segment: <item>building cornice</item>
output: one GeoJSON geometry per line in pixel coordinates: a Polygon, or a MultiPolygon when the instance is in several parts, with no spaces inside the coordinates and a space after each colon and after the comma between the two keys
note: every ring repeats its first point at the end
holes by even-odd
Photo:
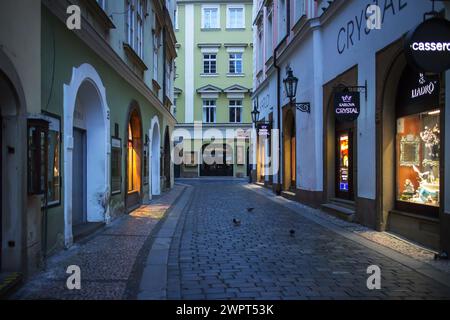
{"type": "MultiPolygon", "coordinates": [[[[115,71],[150,102],[156,109],[166,117],[171,125],[176,124],[176,119],[158,98],[155,94],[132,70],[96,30],[92,26],[83,15],[82,18],[82,22],[83,28],[74,32],[82,41],[100,57],[115,71]]],[[[51,13],[55,15],[59,20],[65,24],[65,19],[67,18],[66,9],[66,2],[62,0],[42,0],[42,2],[51,13]]]]}

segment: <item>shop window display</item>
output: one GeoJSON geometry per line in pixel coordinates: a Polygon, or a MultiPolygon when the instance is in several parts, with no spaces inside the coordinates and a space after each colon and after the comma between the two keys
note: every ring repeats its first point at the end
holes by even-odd
{"type": "Polygon", "coordinates": [[[342,192],[348,192],[349,190],[349,134],[342,134],[339,138],[339,190],[342,192]]]}
{"type": "Polygon", "coordinates": [[[397,200],[402,202],[411,203],[435,207],[439,207],[440,178],[439,174],[440,158],[440,114],[439,110],[434,110],[406,116],[397,119],[397,166],[396,170],[397,178],[397,200]]]}

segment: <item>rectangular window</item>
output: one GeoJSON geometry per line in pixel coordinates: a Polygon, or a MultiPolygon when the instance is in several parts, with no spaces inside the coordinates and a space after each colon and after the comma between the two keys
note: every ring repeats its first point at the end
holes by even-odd
{"type": "Polygon", "coordinates": [[[229,119],[231,123],[241,123],[242,121],[242,100],[230,100],[229,105],[229,119]]]}
{"type": "Polygon", "coordinates": [[[397,118],[396,166],[397,184],[397,200],[402,203],[407,203],[418,204],[433,207],[440,207],[440,115],[440,110],[434,110],[397,118]]]}
{"type": "Polygon", "coordinates": [[[295,16],[294,24],[295,23],[305,14],[305,0],[295,0],[294,6],[295,6],[294,12],[295,16]]]}
{"type": "Polygon", "coordinates": [[[215,74],[217,73],[216,64],[216,54],[204,54],[203,57],[203,67],[204,65],[203,72],[205,74],[215,74]]]}
{"type": "Polygon", "coordinates": [[[272,53],[273,47],[273,13],[272,7],[268,8],[267,21],[267,29],[265,33],[266,38],[265,41],[266,55],[266,59],[267,59],[273,55],[273,51],[272,53]]]}
{"type": "Polygon", "coordinates": [[[154,11],[152,11],[153,23],[152,31],[153,41],[153,78],[157,83],[158,81],[158,64],[159,57],[158,57],[160,45],[161,45],[160,40],[160,28],[157,24],[156,19],[156,15],[154,11]]]}
{"type": "Polygon", "coordinates": [[[239,74],[243,73],[242,68],[242,53],[233,53],[229,55],[230,59],[229,60],[229,73],[235,74],[239,74]]]}
{"type": "Polygon", "coordinates": [[[48,182],[47,180],[48,187],[47,200],[49,206],[56,205],[60,204],[61,198],[61,183],[60,152],[61,141],[60,126],[60,119],[48,116],[47,115],[47,120],[50,121],[49,127],[48,140],[48,182]]]}
{"type": "Polygon", "coordinates": [[[278,3],[278,42],[280,42],[286,34],[286,17],[287,13],[286,6],[286,0],[279,0],[278,3]]]}
{"type": "Polygon", "coordinates": [[[264,38],[263,29],[262,25],[259,25],[258,28],[258,41],[257,45],[258,45],[257,49],[258,51],[257,55],[258,59],[257,64],[257,71],[259,71],[263,69],[264,61],[263,62],[264,52],[264,45],[263,41],[264,38]]]}
{"type": "Polygon", "coordinates": [[[136,53],[143,60],[143,36],[145,13],[145,8],[146,0],[127,0],[127,18],[126,22],[127,36],[127,40],[129,45],[136,53]]]}
{"type": "Polygon", "coordinates": [[[202,28],[207,29],[213,29],[220,28],[219,23],[219,8],[217,7],[203,7],[202,12],[202,28]]]}
{"type": "Polygon", "coordinates": [[[203,103],[203,122],[208,123],[215,123],[216,115],[216,101],[214,100],[204,100],[203,103]]]}
{"type": "Polygon", "coordinates": [[[117,138],[112,138],[111,147],[111,191],[112,195],[121,193],[121,183],[122,179],[121,174],[122,153],[121,140],[117,138]]]}
{"type": "Polygon", "coordinates": [[[179,10],[178,6],[177,6],[174,13],[174,26],[177,31],[179,28],[179,16],[178,14],[179,10]]]}
{"type": "Polygon", "coordinates": [[[244,7],[240,6],[241,7],[236,7],[230,6],[229,8],[228,6],[227,19],[227,28],[245,28],[244,11],[244,7]]]}

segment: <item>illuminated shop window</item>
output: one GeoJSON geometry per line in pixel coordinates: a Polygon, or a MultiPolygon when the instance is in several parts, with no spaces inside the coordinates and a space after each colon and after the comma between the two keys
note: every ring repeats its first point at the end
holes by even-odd
{"type": "Polygon", "coordinates": [[[58,123],[58,127],[54,129],[50,127],[48,138],[48,187],[47,191],[48,197],[47,196],[48,205],[54,205],[59,204],[61,199],[60,170],[60,141],[59,120],[55,119],[58,123]]]}
{"type": "Polygon", "coordinates": [[[403,202],[439,207],[440,179],[440,110],[435,110],[406,116],[397,119],[396,158],[397,192],[397,200],[403,202]]]}
{"type": "Polygon", "coordinates": [[[349,135],[345,133],[339,137],[339,173],[338,171],[339,177],[339,190],[342,192],[349,192],[349,135]]]}

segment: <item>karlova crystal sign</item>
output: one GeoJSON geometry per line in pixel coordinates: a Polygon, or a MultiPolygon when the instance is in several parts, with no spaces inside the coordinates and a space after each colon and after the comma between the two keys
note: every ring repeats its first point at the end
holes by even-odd
{"type": "Polygon", "coordinates": [[[335,92],[334,99],[335,112],[335,116],[338,121],[352,121],[356,120],[359,116],[360,112],[360,92],[335,92]]]}

